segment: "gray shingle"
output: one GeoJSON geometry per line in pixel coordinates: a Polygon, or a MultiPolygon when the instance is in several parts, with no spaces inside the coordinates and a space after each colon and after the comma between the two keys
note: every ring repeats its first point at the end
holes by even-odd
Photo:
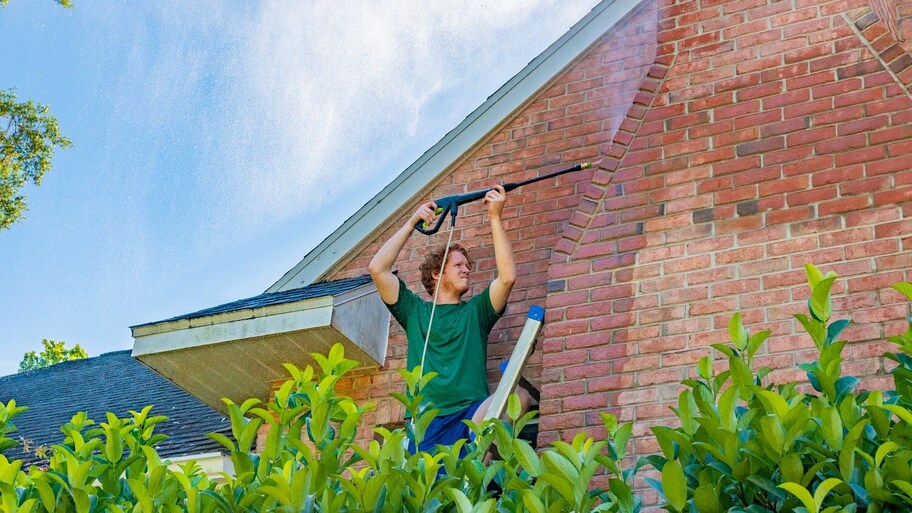
{"type": "MultiPolygon", "coordinates": [[[[229,420],[131,356],[130,350],[107,353],[96,357],[65,362],[46,368],[0,377],[0,399],[5,403],[10,399],[15,399],[18,405],[30,407],[12,422],[19,429],[8,436],[17,441],[21,437],[37,445],[50,447],[63,441],[64,436],[60,429],[76,412],[85,411],[96,424],[105,421],[105,412],[111,412],[120,417],[129,416],[129,410],[138,411],[148,405],[153,405],[151,415],[165,415],[170,419],[158,425],[155,430],[170,437],[156,448],[163,458],[220,451],[221,446],[204,435],[211,432],[218,432],[231,438],[229,420]]],[[[26,464],[39,463],[40,459],[33,453],[24,453],[21,446],[3,452],[8,459],[24,459],[26,464]]]]}

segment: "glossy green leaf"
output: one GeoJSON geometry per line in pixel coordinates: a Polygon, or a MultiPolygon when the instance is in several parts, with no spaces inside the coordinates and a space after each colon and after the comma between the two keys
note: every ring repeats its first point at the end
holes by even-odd
{"type": "Polygon", "coordinates": [[[797,497],[802,503],[809,513],[818,513],[818,507],[813,497],[807,489],[806,489],[798,483],[789,482],[778,485],[778,486],[797,497]]]}
{"type": "Polygon", "coordinates": [[[830,290],[837,276],[832,276],[821,281],[814,287],[810,300],[811,311],[816,319],[825,322],[829,320],[832,312],[832,306],[830,296],[830,290]]]}
{"type": "Polygon", "coordinates": [[[912,283],[905,282],[901,282],[893,285],[892,287],[904,295],[910,300],[912,300],[912,283]]]}
{"type": "Polygon", "coordinates": [[[666,463],[662,469],[662,488],[666,499],[671,506],[677,511],[683,511],[687,500],[687,485],[685,475],[681,466],[676,460],[671,460],[666,463]]]}
{"type": "Polygon", "coordinates": [[[742,351],[746,349],[748,344],[748,334],[743,324],[741,313],[736,313],[731,317],[729,324],[729,332],[731,340],[735,347],[742,351]]]}
{"type": "Polygon", "coordinates": [[[818,509],[822,507],[827,494],[835,487],[842,483],[841,479],[833,478],[828,478],[819,485],[818,486],[814,493],[814,500],[818,509]]]}
{"type": "Polygon", "coordinates": [[[819,269],[815,265],[810,263],[806,263],[805,265],[807,280],[812,291],[815,288],[819,282],[823,280],[823,276],[819,269]]]}
{"type": "Polygon", "coordinates": [[[801,460],[800,454],[796,453],[785,455],[780,461],[779,466],[784,480],[788,482],[800,482],[804,474],[804,469],[801,460]]]}
{"type": "Polygon", "coordinates": [[[907,424],[912,425],[912,412],[905,408],[899,405],[892,405],[888,404],[883,406],[883,408],[891,412],[897,416],[901,421],[907,424]]]}
{"type": "Polygon", "coordinates": [[[696,511],[703,513],[720,513],[723,511],[723,507],[719,499],[719,494],[712,484],[707,484],[696,488],[694,491],[694,504],[696,507],[696,511]]]}
{"type": "Polygon", "coordinates": [[[708,356],[704,356],[699,360],[697,370],[699,376],[704,379],[708,380],[712,378],[712,359],[708,356]]]}
{"type": "Polygon", "coordinates": [[[536,477],[539,475],[541,466],[539,458],[532,447],[525,440],[519,439],[513,439],[512,442],[513,452],[517,460],[532,477],[536,477]]]}
{"type": "Polygon", "coordinates": [[[900,446],[895,442],[889,441],[882,444],[877,450],[875,456],[875,468],[879,468],[887,455],[900,449],[900,446]]]}
{"type": "Polygon", "coordinates": [[[536,493],[530,490],[523,490],[522,495],[523,504],[531,513],[546,513],[545,505],[537,495],[536,497],[536,493]]]}

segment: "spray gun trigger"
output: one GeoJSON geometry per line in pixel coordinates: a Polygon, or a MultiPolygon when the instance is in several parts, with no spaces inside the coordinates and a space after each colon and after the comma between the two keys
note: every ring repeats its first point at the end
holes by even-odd
{"type": "MultiPolygon", "coordinates": [[[[435,214],[439,215],[440,214],[445,210],[441,207],[437,207],[435,211],[435,214]]],[[[423,222],[422,226],[424,229],[428,229],[430,225],[428,222],[423,222]]]]}

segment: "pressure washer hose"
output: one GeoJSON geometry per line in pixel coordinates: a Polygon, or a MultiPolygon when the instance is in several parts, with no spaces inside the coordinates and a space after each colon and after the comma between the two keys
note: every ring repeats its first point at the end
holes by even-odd
{"type": "MultiPolygon", "coordinates": [[[[448,238],[445,248],[441,265],[435,287],[430,316],[421,359],[419,377],[418,379],[419,389],[415,391],[420,394],[420,384],[425,371],[425,363],[427,350],[435,313],[440,286],[446,263],[454,231],[455,223],[455,219],[452,219],[450,226],[448,238]]],[[[412,432],[415,433],[415,417],[410,419],[412,426],[412,432]]],[[[423,407],[419,405],[419,415],[423,412],[423,407]]],[[[418,451],[418,445],[416,440],[415,450],[418,451]]],[[[407,438],[404,440],[407,445],[407,438]]]]}

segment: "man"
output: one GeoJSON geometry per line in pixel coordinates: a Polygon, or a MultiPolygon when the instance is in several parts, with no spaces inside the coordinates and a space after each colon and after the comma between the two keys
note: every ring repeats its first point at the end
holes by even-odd
{"type": "MultiPolygon", "coordinates": [[[[486,194],[485,199],[493,238],[497,275],[486,290],[466,301],[461,298],[469,289],[469,273],[474,266],[464,247],[456,244],[451,245],[441,278],[440,271],[445,247],[429,253],[421,267],[423,286],[433,299],[436,282],[440,279],[439,291],[424,363],[424,373],[435,372],[439,374],[422,390],[425,400],[441,411],[429,427],[419,450],[430,450],[437,444],[450,445],[460,439],[469,437],[469,430],[462,420],[469,419],[479,424],[484,417],[491,400],[488,395],[486,369],[488,335],[496,322],[504,312],[516,275],[512,250],[501,220],[506,192],[498,185],[486,194]]],[[[381,298],[406,332],[408,343],[408,369],[421,364],[432,304],[419,298],[392,272],[394,262],[418,222],[432,223],[436,217],[434,201],[420,206],[402,227],[382,246],[368,266],[381,298]]],[[[524,410],[528,409],[529,395],[519,388],[524,410]]]]}

